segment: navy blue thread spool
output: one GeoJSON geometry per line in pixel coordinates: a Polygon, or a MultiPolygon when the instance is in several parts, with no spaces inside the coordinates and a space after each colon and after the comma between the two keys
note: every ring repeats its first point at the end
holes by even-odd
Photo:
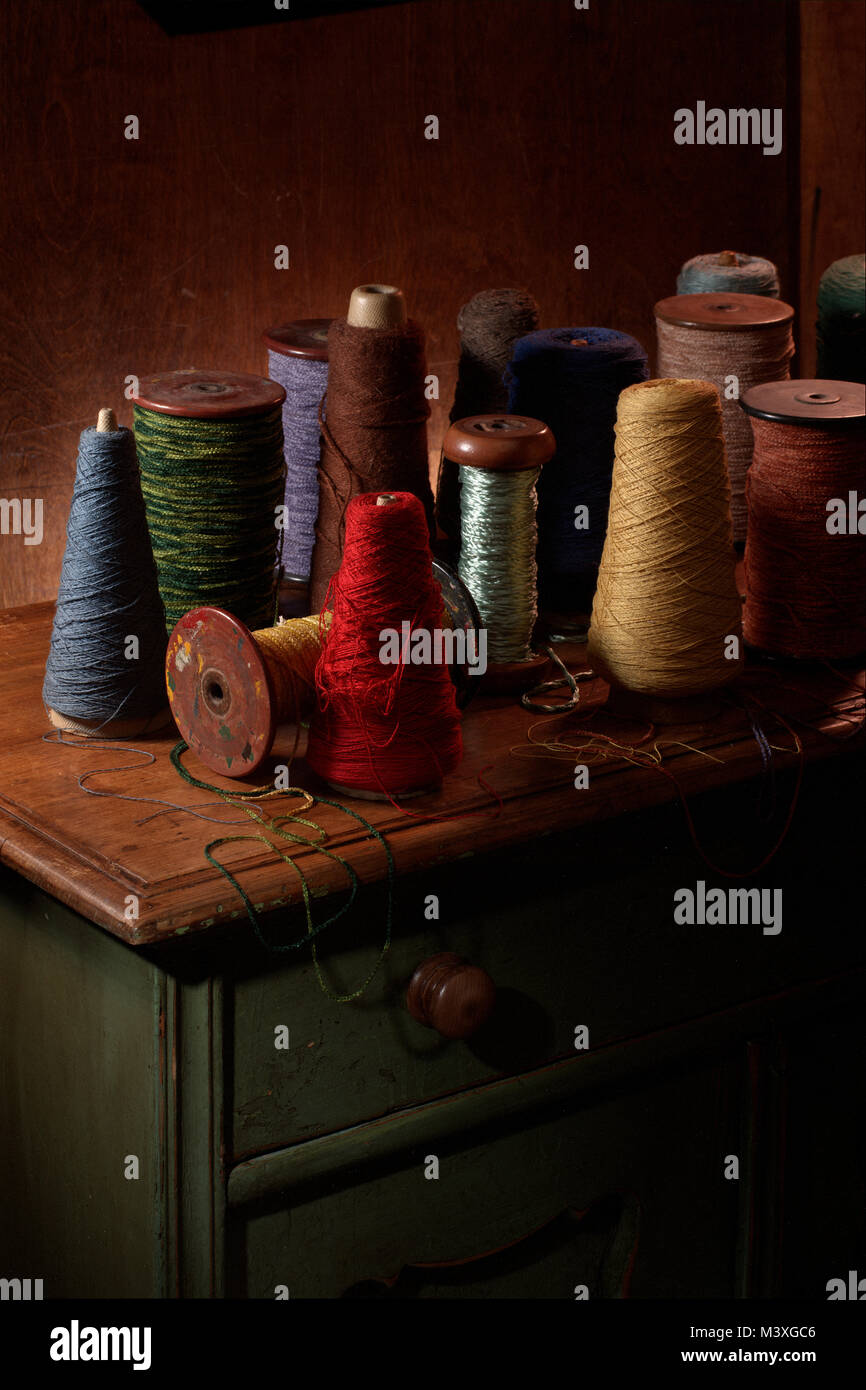
{"type": "Polygon", "coordinates": [[[538,488],[538,546],[539,608],[549,634],[554,640],[585,637],[606,530],[614,447],[614,429],[618,396],[623,389],[649,377],[647,355],[638,341],[625,333],[601,327],[578,327],[536,331],[518,340],[505,378],[509,386],[508,413],[540,419],[549,426],[557,443],[556,453],[543,469],[538,488]]]}

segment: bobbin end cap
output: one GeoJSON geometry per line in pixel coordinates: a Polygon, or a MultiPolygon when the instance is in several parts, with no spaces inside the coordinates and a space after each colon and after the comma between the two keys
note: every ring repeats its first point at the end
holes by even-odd
{"type": "Polygon", "coordinates": [[[367,284],[355,288],[351,294],[346,321],[352,326],[370,328],[389,328],[399,326],[406,322],[406,310],[405,301],[401,290],[395,287],[381,284],[367,284]]]}
{"type": "Polygon", "coordinates": [[[100,408],[96,428],[98,432],[116,432],[118,427],[114,411],[110,408],[100,408]]]}
{"type": "Polygon", "coordinates": [[[552,432],[545,423],[532,417],[503,414],[485,414],[465,418],[452,423],[445,436],[443,450],[445,457],[461,464],[494,471],[519,471],[542,467],[555,452],[556,446],[552,432]]]}

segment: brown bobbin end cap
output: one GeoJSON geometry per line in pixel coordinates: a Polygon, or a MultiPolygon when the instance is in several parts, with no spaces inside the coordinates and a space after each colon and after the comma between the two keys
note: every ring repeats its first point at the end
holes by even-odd
{"type": "Polygon", "coordinates": [[[378,284],[368,284],[356,287],[352,292],[347,313],[347,323],[356,327],[381,329],[397,327],[405,323],[407,317],[405,301],[401,290],[393,286],[378,284]]]}
{"type": "Polygon", "coordinates": [[[269,328],[262,335],[262,339],[267,348],[277,354],[298,357],[310,360],[328,361],[328,331],[332,320],[325,318],[297,319],[296,320],[269,328]]]}
{"type": "Polygon", "coordinates": [[[555,439],[549,427],[541,421],[531,417],[503,414],[484,414],[464,418],[453,423],[447,431],[442,447],[445,457],[458,463],[491,471],[521,471],[540,468],[555,454],[555,439]]]}
{"type": "Polygon", "coordinates": [[[258,768],[270,751],[276,730],[277,718],[275,698],[264,658],[251,633],[239,619],[216,607],[199,607],[182,616],[169,637],[166,659],[166,682],[172,713],[183,738],[205,765],[221,775],[233,778],[248,776],[258,768]]]}
{"type": "Polygon", "coordinates": [[[794,308],[781,300],[758,295],[732,292],[706,292],[673,296],[658,301],[653,308],[656,318],[673,325],[704,329],[708,331],[739,331],[760,329],[791,321],[794,316],[794,308]]]}
{"type": "Polygon", "coordinates": [[[161,414],[196,419],[231,419],[262,414],[282,405],[286,396],[285,388],[270,380],[252,375],[203,369],[184,369],[140,379],[138,395],[133,397],[134,404],[161,414]]]}
{"type": "Polygon", "coordinates": [[[740,399],[740,405],[747,414],[770,421],[815,427],[862,423],[866,412],[866,385],[852,382],[822,379],[796,379],[763,383],[748,389],[740,399]]]}

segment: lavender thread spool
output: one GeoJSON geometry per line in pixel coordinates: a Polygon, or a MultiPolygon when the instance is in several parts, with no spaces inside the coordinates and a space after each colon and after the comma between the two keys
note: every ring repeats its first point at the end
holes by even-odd
{"type": "Polygon", "coordinates": [[[295,585],[309,582],[319,498],[318,470],[320,450],[319,408],[326,391],[328,375],[328,319],[300,319],[267,330],[262,336],[268,350],[268,375],[287,391],[283,409],[284,450],[286,462],[285,517],[282,540],[282,574],[295,585]]]}

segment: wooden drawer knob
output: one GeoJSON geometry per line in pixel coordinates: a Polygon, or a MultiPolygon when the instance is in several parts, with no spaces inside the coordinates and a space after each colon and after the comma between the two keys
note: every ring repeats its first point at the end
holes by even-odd
{"type": "Polygon", "coordinates": [[[435,955],[417,966],[408,986],[406,999],[408,1010],[417,1021],[436,1030],[441,1036],[451,1039],[465,1039],[472,1035],[489,1017],[495,1000],[496,988],[490,976],[482,969],[452,951],[435,955]]]}

